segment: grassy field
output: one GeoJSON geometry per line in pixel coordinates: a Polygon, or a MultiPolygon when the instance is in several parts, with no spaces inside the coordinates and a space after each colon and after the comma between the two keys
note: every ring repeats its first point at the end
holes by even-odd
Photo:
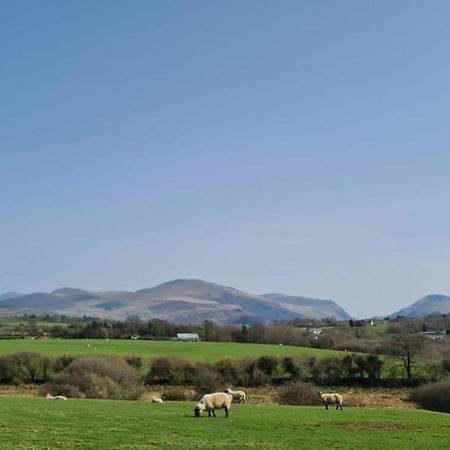
{"type": "Polygon", "coordinates": [[[227,358],[239,358],[247,356],[259,357],[268,355],[287,356],[302,355],[329,356],[343,353],[338,351],[299,347],[259,344],[200,342],[151,341],[137,340],[92,340],[23,339],[0,340],[0,355],[11,352],[22,351],[35,351],[48,355],[59,355],[66,354],[70,355],[93,354],[134,355],[148,359],[160,356],[181,356],[190,360],[215,361],[227,358]]]}
{"type": "Polygon", "coordinates": [[[448,449],[449,415],[418,410],[400,409],[372,409],[346,408],[342,411],[326,410],[320,407],[304,407],[233,405],[229,419],[225,419],[223,410],[217,411],[217,419],[205,417],[195,418],[193,414],[194,402],[167,402],[162,405],[157,405],[146,402],[87,400],[49,401],[42,398],[0,398],[0,408],[4,413],[0,415],[0,449],[7,449],[158,449],[209,449],[213,448],[234,449],[262,448],[271,449],[311,449],[328,448],[361,449],[448,449]]]}
{"type": "Polygon", "coordinates": [[[22,326],[27,327],[31,325],[40,329],[45,328],[51,328],[57,326],[63,327],[67,327],[71,324],[60,322],[53,322],[40,320],[34,321],[29,321],[13,319],[0,319],[1,327],[4,328],[10,329],[22,326]]]}

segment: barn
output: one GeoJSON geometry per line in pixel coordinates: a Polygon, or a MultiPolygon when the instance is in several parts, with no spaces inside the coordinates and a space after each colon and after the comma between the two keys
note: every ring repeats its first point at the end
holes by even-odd
{"type": "Polygon", "coordinates": [[[199,335],[196,333],[177,333],[176,338],[177,341],[181,341],[194,342],[200,341],[199,335]]]}

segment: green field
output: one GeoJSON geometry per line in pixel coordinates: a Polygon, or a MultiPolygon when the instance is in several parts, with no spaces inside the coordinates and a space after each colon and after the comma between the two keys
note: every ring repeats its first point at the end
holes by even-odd
{"type": "Polygon", "coordinates": [[[40,329],[45,328],[51,328],[56,326],[63,327],[67,327],[71,324],[62,322],[53,322],[40,320],[34,321],[32,320],[30,321],[14,319],[0,319],[1,328],[10,329],[20,327],[26,327],[33,326],[40,329]]]}
{"type": "Polygon", "coordinates": [[[42,398],[0,398],[0,408],[3,412],[0,416],[0,449],[162,449],[209,449],[213,448],[234,449],[262,448],[269,449],[319,449],[326,448],[361,449],[448,449],[449,415],[418,410],[403,409],[374,409],[346,408],[342,411],[326,410],[320,407],[305,407],[233,405],[228,419],[224,419],[224,411],[218,410],[216,419],[205,416],[195,419],[193,412],[194,402],[166,402],[162,406],[142,401],[133,402],[124,401],[88,400],[48,401],[42,398]]]}
{"type": "Polygon", "coordinates": [[[0,340],[0,355],[7,353],[21,351],[36,351],[46,355],[71,355],[94,354],[133,355],[148,359],[160,356],[179,356],[196,361],[200,360],[212,362],[227,358],[240,358],[248,356],[257,357],[271,355],[283,356],[306,355],[322,357],[321,356],[339,355],[343,353],[338,351],[290,346],[284,346],[260,344],[205,342],[186,342],[164,341],[134,340],[91,340],[27,339],[14,339],[12,340],[0,340]]]}

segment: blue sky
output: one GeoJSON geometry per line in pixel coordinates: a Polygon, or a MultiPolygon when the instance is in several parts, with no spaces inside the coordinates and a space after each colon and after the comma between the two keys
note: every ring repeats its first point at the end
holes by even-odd
{"type": "Polygon", "coordinates": [[[450,112],[450,4],[445,1],[195,1],[97,1],[66,2],[3,1],[0,6],[0,291],[48,291],[64,286],[92,289],[139,289],[177,278],[200,278],[255,293],[276,292],[334,299],[352,315],[388,314],[429,293],[450,294],[449,122],[450,112]]]}

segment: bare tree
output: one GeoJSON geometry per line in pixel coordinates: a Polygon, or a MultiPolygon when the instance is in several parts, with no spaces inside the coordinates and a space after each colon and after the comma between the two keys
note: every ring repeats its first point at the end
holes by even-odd
{"type": "Polygon", "coordinates": [[[405,371],[407,380],[411,382],[413,375],[413,369],[417,367],[417,364],[425,349],[425,341],[422,336],[415,334],[406,334],[402,333],[393,336],[390,342],[390,354],[399,360],[405,371]]]}

